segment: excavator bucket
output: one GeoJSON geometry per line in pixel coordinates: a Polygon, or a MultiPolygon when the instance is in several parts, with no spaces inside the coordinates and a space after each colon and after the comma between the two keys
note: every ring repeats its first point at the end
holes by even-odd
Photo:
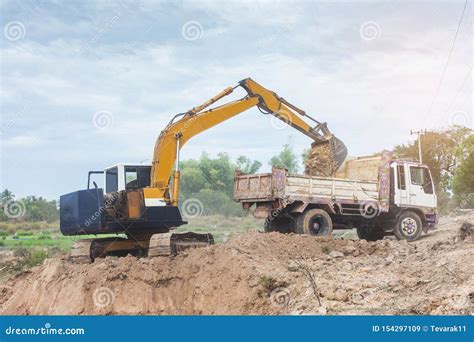
{"type": "Polygon", "coordinates": [[[205,247],[214,244],[214,239],[212,234],[208,233],[201,234],[192,232],[188,232],[186,233],[173,233],[170,240],[171,254],[176,255],[187,249],[205,247]]]}
{"type": "MultiPolygon", "coordinates": [[[[342,165],[347,156],[348,152],[347,153],[347,148],[343,142],[335,136],[330,136],[332,137],[327,138],[327,140],[319,144],[328,144],[329,146],[330,151],[332,159],[333,159],[335,164],[336,170],[342,165]]],[[[318,144],[319,143],[313,143],[312,148],[315,148],[318,144]]]]}
{"type": "Polygon", "coordinates": [[[312,143],[311,148],[307,156],[305,163],[305,173],[309,175],[316,176],[331,177],[335,175],[335,173],[343,163],[347,156],[347,148],[341,140],[332,135],[330,135],[323,140],[312,143]]]}
{"type": "Polygon", "coordinates": [[[211,233],[205,233],[201,234],[192,232],[188,232],[184,233],[175,233],[155,234],[151,237],[149,245],[148,254],[149,257],[162,256],[172,256],[177,255],[187,249],[205,247],[214,244],[214,239],[211,233]]]}

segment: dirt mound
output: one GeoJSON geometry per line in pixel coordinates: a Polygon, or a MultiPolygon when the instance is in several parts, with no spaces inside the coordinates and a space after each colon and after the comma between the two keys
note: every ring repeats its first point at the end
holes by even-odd
{"type": "Polygon", "coordinates": [[[102,259],[90,264],[74,264],[66,258],[49,259],[31,272],[10,280],[1,290],[0,301],[3,305],[3,314],[354,314],[443,314],[472,313],[474,244],[456,237],[460,224],[451,219],[441,223],[439,230],[414,243],[385,240],[374,242],[337,238],[333,240],[301,235],[251,232],[239,235],[227,243],[194,250],[173,258],[161,257],[148,259],[131,257],[102,259]]]}
{"type": "Polygon", "coordinates": [[[307,158],[304,162],[305,168],[305,174],[313,176],[330,177],[334,176],[337,170],[335,161],[329,144],[320,144],[322,145],[317,145],[311,148],[308,153],[307,158]]]}
{"type": "Polygon", "coordinates": [[[459,232],[459,236],[461,240],[465,240],[468,239],[474,240],[474,225],[468,222],[464,222],[460,228],[459,232]]]}

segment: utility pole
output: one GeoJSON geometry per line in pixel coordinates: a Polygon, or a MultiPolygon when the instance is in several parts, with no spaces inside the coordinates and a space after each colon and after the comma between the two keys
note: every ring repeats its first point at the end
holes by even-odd
{"type": "Polygon", "coordinates": [[[421,164],[422,162],[422,155],[421,140],[421,136],[426,133],[426,130],[414,131],[410,130],[410,134],[412,135],[416,134],[418,137],[418,146],[419,160],[421,164]]]}

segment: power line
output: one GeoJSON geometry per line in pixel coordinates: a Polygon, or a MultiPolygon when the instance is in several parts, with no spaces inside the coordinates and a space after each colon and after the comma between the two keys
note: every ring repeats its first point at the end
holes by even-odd
{"type": "Polygon", "coordinates": [[[440,88],[445,76],[447,68],[449,64],[454,48],[458,35],[463,18],[467,5],[468,0],[466,0],[460,17],[455,35],[446,63],[435,93],[428,110],[427,112],[427,116],[431,115],[432,108],[438,95],[440,88]]]}
{"type": "Polygon", "coordinates": [[[447,108],[449,109],[447,111],[449,112],[460,94],[469,77],[470,73],[471,74],[473,67],[472,65],[471,67],[468,71],[458,91],[453,99],[447,108]]]}

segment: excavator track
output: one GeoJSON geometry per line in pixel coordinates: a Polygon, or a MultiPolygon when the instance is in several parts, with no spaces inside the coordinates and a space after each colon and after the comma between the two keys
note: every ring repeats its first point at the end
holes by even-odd
{"type": "Polygon", "coordinates": [[[168,256],[172,255],[170,241],[172,233],[165,233],[163,234],[154,234],[150,239],[148,253],[148,257],[168,256]]]}
{"type": "Polygon", "coordinates": [[[92,243],[95,239],[82,239],[74,242],[70,254],[70,260],[76,263],[87,263],[91,261],[90,254],[90,247],[92,243]]]}
{"type": "Polygon", "coordinates": [[[175,256],[187,249],[205,247],[215,243],[212,234],[201,234],[189,232],[187,233],[162,233],[136,238],[113,237],[109,238],[85,239],[75,241],[71,251],[70,258],[74,263],[88,263],[98,258],[102,258],[108,256],[126,256],[130,254],[139,257],[148,257],[175,256]]]}

